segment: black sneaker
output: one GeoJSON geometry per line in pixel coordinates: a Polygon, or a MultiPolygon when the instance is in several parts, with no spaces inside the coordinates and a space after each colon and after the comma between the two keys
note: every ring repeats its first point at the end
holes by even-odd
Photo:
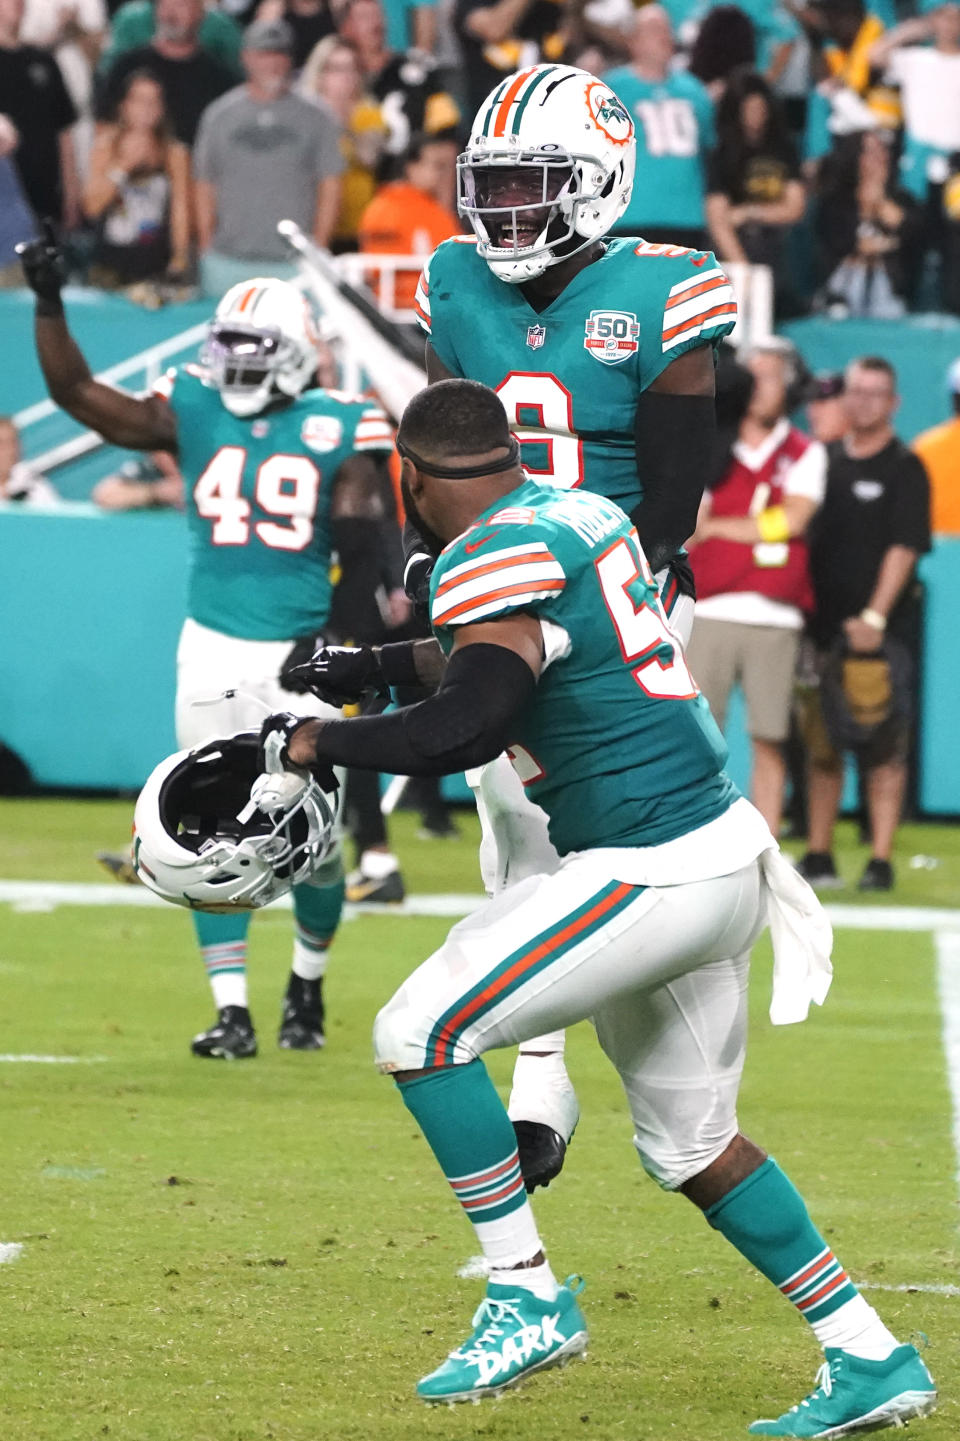
{"type": "Polygon", "coordinates": [[[836,889],[843,885],[842,879],[838,877],[832,855],[827,852],[816,852],[808,851],[795,865],[797,872],[815,889],[836,889]]]}
{"type": "Polygon", "coordinates": [[[359,869],[348,876],[346,881],[345,900],[354,904],[400,903],[405,899],[405,888],[400,870],[393,870],[382,878],[369,877],[359,869]]]}
{"type": "Polygon", "coordinates": [[[278,1037],[279,1048],[308,1051],[322,1049],[325,1043],[324,1026],[324,1009],[322,995],[322,979],[307,980],[291,972],[285,997],[278,1037]]]}
{"type": "Polygon", "coordinates": [[[249,1010],[245,1007],[228,1006],[219,1010],[217,1023],[208,1030],[195,1036],[191,1043],[191,1051],[195,1056],[229,1060],[251,1058],[257,1055],[257,1043],[249,1010]]]}
{"type": "Polygon", "coordinates": [[[891,862],[874,857],[870,859],[858,883],[858,891],[889,891],[893,889],[894,883],[894,874],[891,862]]]}
{"type": "Polygon", "coordinates": [[[561,1135],[548,1125],[534,1121],[518,1120],[512,1123],[517,1141],[521,1169],[527,1193],[531,1193],[539,1186],[547,1187],[560,1173],[563,1167],[567,1146],[561,1135]]]}

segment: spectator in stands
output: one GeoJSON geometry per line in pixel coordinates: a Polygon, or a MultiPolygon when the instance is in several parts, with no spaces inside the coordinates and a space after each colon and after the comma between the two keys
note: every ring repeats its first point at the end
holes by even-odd
{"type": "MultiPolygon", "coordinates": [[[[363,214],[359,232],[360,250],[366,253],[429,257],[440,242],[461,231],[455,207],[456,146],[452,140],[422,136],[415,138],[404,166],[404,178],[381,188],[363,214]]],[[[421,266],[414,269],[396,271],[393,306],[398,309],[412,310],[421,266]]]]}
{"type": "Polygon", "coordinates": [[[793,144],[787,134],[782,113],[766,82],[754,72],[740,72],[731,77],[717,111],[718,143],[708,162],[707,220],[720,259],[768,265],[775,271],[778,299],[783,303],[791,289],[783,260],[788,229],[803,217],[806,197],[793,144]]]}
{"type": "Polygon", "coordinates": [[[125,461],[117,473],[106,477],[96,484],[91,493],[91,501],[104,510],[119,511],[147,508],[184,508],[183,479],[175,458],[168,451],[157,451],[125,461]]]}
{"type": "Polygon", "coordinates": [[[22,284],[22,272],[15,246],[35,233],[35,221],[27,201],[12,157],[19,143],[19,133],[7,116],[0,114],[0,289],[17,288],[22,284]]]}
{"type": "Polygon", "coordinates": [[[323,102],[341,126],[340,145],[345,168],[341,177],[340,209],[330,245],[336,250],[356,247],[360,218],[376,192],[378,165],[387,140],[387,128],[378,103],[365,89],[364,78],[354,46],[334,34],[321,40],[309,57],[298,82],[298,90],[306,99],[323,102]]]}
{"type": "Polygon", "coordinates": [[[200,46],[199,35],[205,11],[203,0],[155,0],[155,31],[149,43],[118,55],[104,76],[98,97],[97,118],[108,122],[113,117],[129,76],[135,72],[146,71],[155,77],[163,88],[167,112],[176,138],[188,146],[193,146],[202,113],[210,104],[234,85],[236,76],[222,62],[214,59],[200,46]]]}
{"type": "Polygon", "coordinates": [[[195,152],[197,228],[201,255],[201,284],[204,294],[217,297],[253,272],[291,279],[298,272],[276,230],[278,220],[290,217],[320,245],[326,246],[336,225],[342,164],[337,123],[327,110],[290,90],[293,36],[285,21],[256,22],[246,31],[242,59],[248,81],[214,103],[203,115],[195,152]]]}
{"type": "Polygon", "coordinates": [[[960,165],[960,3],[947,3],[891,29],[874,46],[870,56],[875,65],[886,65],[888,75],[900,87],[904,124],[904,148],[901,169],[903,182],[926,207],[923,248],[940,254],[943,304],[960,314],[960,213],[949,215],[945,184],[960,165]]]}
{"type": "Polygon", "coordinates": [[[488,93],[508,74],[522,67],[561,57],[564,46],[563,27],[565,18],[562,0],[484,0],[454,0],[453,23],[462,48],[464,97],[468,114],[472,117],[488,93]]]}
{"type": "Polygon", "coordinates": [[[723,725],[731,689],[738,681],[744,690],[752,749],[751,797],[776,837],[780,827],[786,770],[784,748],[789,733],[795,666],[805,614],[813,601],[803,536],[824,495],[826,460],[824,448],[791,425],[788,417],[801,371],[798,356],[790,342],[772,340],[752,351],[745,361],[754,378],[754,390],[726,471],[715,488],[705,494],[690,551],[699,601],[686,657],[719,725],[723,725]]]}
{"type": "Polygon", "coordinates": [[[843,399],[844,379],[842,372],[823,372],[814,376],[807,389],[806,417],[811,435],[824,446],[842,439],[847,430],[847,418],[843,399]]]}
{"type": "Polygon", "coordinates": [[[13,502],[30,506],[55,504],[59,499],[57,492],[47,479],[38,473],[27,463],[22,460],[19,435],[14,420],[7,416],[0,416],[0,501],[13,502]]]}
{"type": "Polygon", "coordinates": [[[876,84],[871,52],[884,29],[884,22],[864,0],[816,0],[795,12],[807,31],[823,76],[812,93],[807,110],[804,149],[805,164],[813,171],[816,161],[826,155],[837,137],[881,126],[895,131],[899,123],[899,104],[890,90],[876,84]]]}
{"type": "Polygon", "coordinates": [[[93,136],[93,76],[102,49],[107,26],[107,10],[103,0],[74,0],[69,4],[51,4],[49,0],[25,0],[21,37],[22,42],[50,52],[58,64],[68,92],[79,117],[73,133],[79,171],[83,175],[93,136]]]}
{"type": "Polygon", "coordinates": [[[328,37],[335,33],[336,27],[329,0],[263,0],[256,10],[256,19],[260,21],[284,19],[293,33],[293,69],[298,72],[302,71],[315,47],[328,37]]]}
{"type": "MultiPolygon", "coordinates": [[[[148,46],[153,38],[158,21],[156,0],[125,0],[113,15],[107,46],[101,58],[99,68],[101,75],[106,74],[121,54],[148,46]]],[[[203,10],[196,38],[200,49],[227,69],[235,79],[241,78],[240,52],[242,44],[242,29],[235,19],[225,12],[228,6],[212,7],[203,10]]],[[[112,10],[112,0],[107,0],[112,10]]]]}
{"type": "Polygon", "coordinates": [[[701,250],[705,241],[705,157],[715,144],[713,105],[703,84],[685,71],[672,69],[674,42],[669,17],[663,5],[651,4],[636,13],[631,34],[631,64],[606,73],[605,79],[634,116],[637,137],[636,172],[631,202],[617,229],[622,233],[640,235],[649,240],[671,242],[701,250]]]}
{"type": "Polygon", "coordinates": [[[905,313],[921,218],[914,198],[898,184],[890,137],[886,131],[872,130],[841,140],[820,165],[816,229],[821,255],[822,301],[831,314],[895,319],[905,313]]]}
{"type": "Polygon", "coordinates": [[[429,56],[419,51],[395,52],[388,47],[383,7],[379,0],[346,0],[339,21],[339,35],[354,46],[364,77],[366,87],[379,104],[389,130],[379,179],[395,179],[412,136],[416,134],[455,136],[460,119],[460,110],[446,89],[438,68],[429,56]]]}
{"type": "MultiPolygon", "coordinates": [[[[890,858],[904,799],[911,728],[907,709],[918,639],[918,594],[913,577],[918,557],[929,549],[929,485],[922,462],[896,438],[891,422],[898,404],[896,374],[886,359],[866,355],[846,367],[844,398],[849,430],[843,440],[828,447],[826,497],[809,530],[809,548],[815,607],[807,630],[815,648],[815,670],[823,684],[827,671],[845,658],[872,658],[882,663],[867,679],[874,699],[889,703],[889,712],[857,752],[865,778],[872,855],[858,883],[862,890],[891,890],[894,878],[890,858]]],[[[831,846],[844,780],[840,734],[826,730],[822,705],[812,704],[802,725],[809,758],[807,851],[797,868],[814,886],[838,884],[831,846]]]]}
{"type": "Polygon", "coordinates": [[[934,534],[960,536],[960,357],[950,367],[947,377],[953,415],[948,420],[924,432],[914,439],[912,449],[920,458],[928,474],[931,491],[931,528],[934,534]]]}
{"type": "Polygon", "coordinates": [[[23,0],[0,0],[0,117],[5,117],[16,133],[16,145],[7,151],[16,169],[26,199],[36,218],[50,217],[72,230],[80,220],[80,191],[71,129],[78,118],[55,59],[44,51],[20,42],[23,0]]]}
{"type": "Polygon", "coordinates": [[[437,33],[437,21],[436,0],[384,0],[383,6],[386,23],[386,41],[392,51],[401,52],[414,48],[432,55],[436,49],[437,33]]]}
{"type": "Polygon", "coordinates": [[[173,139],[169,130],[162,86],[148,71],[129,75],[114,123],[100,127],[91,158],[83,196],[84,215],[97,229],[97,242],[89,278],[94,285],[114,289],[164,277],[182,281],[189,267],[191,192],[189,153],[185,145],[173,139]]]}
{"type": "Polygon", "coordinates": [[[704,17],[690,51],[688,71],[703,83],[715,102],[720,101],[730,76],[737,71],[755,69],[757,52],[755,28],[749,18],[737,5],[722,5],[713,7],[704,17]]]}

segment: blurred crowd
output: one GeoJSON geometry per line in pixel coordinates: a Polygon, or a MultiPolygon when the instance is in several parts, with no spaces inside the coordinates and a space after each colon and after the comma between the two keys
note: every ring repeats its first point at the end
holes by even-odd
{"type": "MultiPolygon", "coordinates": [[[[960,3],[905,0],[664,0],[287,0],[0,0],[0,284],[19,283],[12,247],[50,215],[70,238],[76,279],[155,305],[197,292],[215,297],[250,272],[293,273],[275,222],[288,216],[322,245],[383,255],[420,255],[457,230],[455,158],[481,100],[499,78],[523,65],[560,58],[605,76],[635,117],[638,141],[637,180],[623,232],[713,247],[721,258],[772,267],[778,313],[896,317],[911,309],[960,311],[960,3]]],[[[403,274],[396,299],[402,309],[413,277],[403,274]]]]}

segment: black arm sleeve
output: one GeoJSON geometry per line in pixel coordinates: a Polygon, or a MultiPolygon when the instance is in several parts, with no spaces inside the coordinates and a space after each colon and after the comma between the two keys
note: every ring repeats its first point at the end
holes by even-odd
{"type": "Polygon", "coordinates": [[[630,514],[653,572],[658,571],[695,531],[699,505],[715,454],[716,434],[715,403],[713,396],[692,396],[645,390],[639,397],[635,419],[635,439],[638,472],[643,488],[643,500],[630,514]]]}
{"type": "Polygon", "coordinates": [[[510,740],[517,718],[530,700],[537,684],[528,664],[510,649],[492,644],[474,644],[457,651],[449,661],[439,691],[421,703],[387,715],[325,722],[316,740],[317,761],[408,776],[440,776],[487,763],[501,753],[510,740]]]}

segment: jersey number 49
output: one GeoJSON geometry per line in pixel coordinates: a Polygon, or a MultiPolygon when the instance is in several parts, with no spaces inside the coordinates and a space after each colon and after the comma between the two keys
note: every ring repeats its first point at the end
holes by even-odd
{"type": "MultiPolygon", "coordinates": [[[[301,551],[312,542],[321,475],[319,469],[307,456],[300,454],[275,454],[260,464],[254,482],[254,500],[259,509],[277,519],[256,521],[252,530],[260,542],[273,549],[301,551]]],[[[242,446],[223,446],[215,455],[196,482],[193,495],[198,515],[214,522],[210,539],[215,546],[245,546],[250,538],[250,502],[242,493],[247,451],[242,446]]]]}

